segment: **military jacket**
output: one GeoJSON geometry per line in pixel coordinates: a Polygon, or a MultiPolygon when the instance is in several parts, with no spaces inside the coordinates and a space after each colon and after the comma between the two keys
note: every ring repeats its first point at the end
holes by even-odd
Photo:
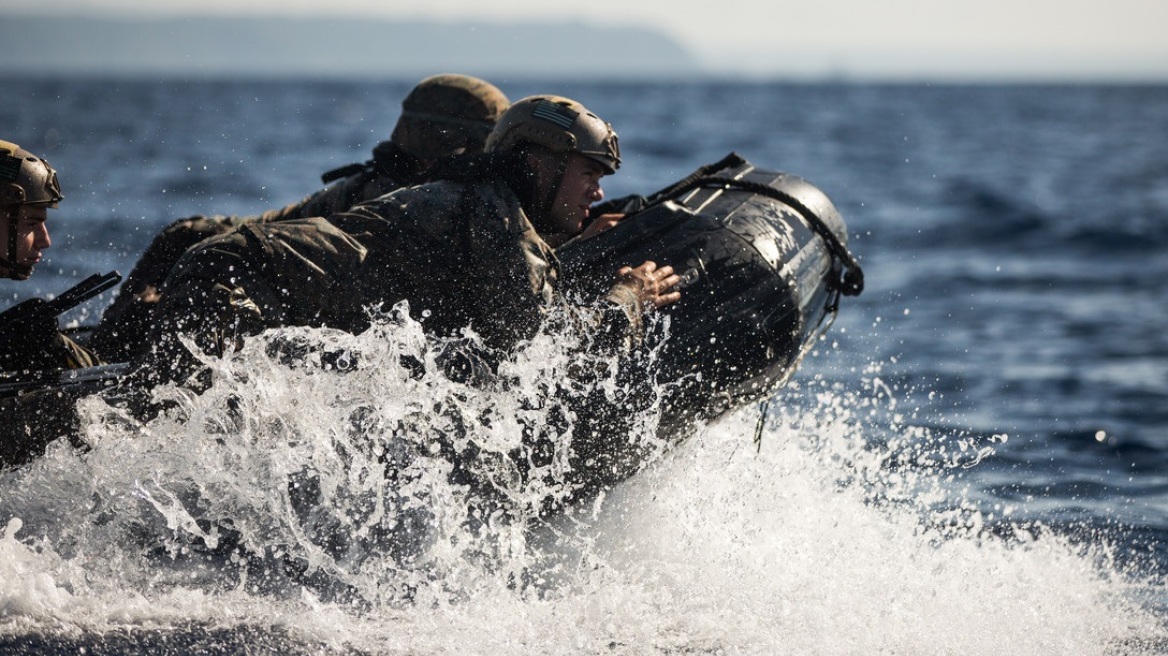
{"type": "MultiPolygon", "coordinates": [[[[228,234],[206,240],[185,254],[164,285],[151,352],[132,377],[131,386],[141,390],[166,379],[200,388],[208,380],[179,336],[192,335],[198,347],[211,354],[225,354],[240,345],[240,338],[267,328],[290,325],[327,326],[357,333],[369,326],[368,308],[379,305],[387,309],[402,300],[430,336],[456,336],[467,327],[482,339],[482,348],[459,344],[449,360],[445,350],[434,360],[447,374],[474,384],[493,384],[499,363],[543,327],[560,325],[585,336],[579,348],[621,354],[634,346],[640,335],[641,310],[632,291],[619,284],[603,299],[569,301],[558,289],[558,261],[552,248],[539,236],[512,185],[502,179],[460,181],[445,180],[402,189],[329,217],[247,224],[228,234]]],[[[641,407],[637,392],[613,403],[596,377],[591,358],[582,358],[565,373],[573,382],[553,394],[563,397],[576,417],[570,471],[559,481],[584,494],[642,464],[646,443],[628,425],[641,407]]],[[[516,473],[526,477],[531,463],[553,457],[554,448],[535,427],[512,457],[516,473]]],[[[473,452],[453,454],[461,480],[490,489],[478,476],[473,452]]],[[[636,363],[620,380],[637,378],[636,363]]],[[[139,412],[153,413],[147,401],[139,412]]]]}
{"type": "Polygon", "coordinates": [[[408,301],[410,312],[431,334],[452,335],[469,326],[492,350],[504,352],[535,333],[550,313],[564,315],[625,340],[639,331],[640,313],[633,299],[616,294],[598,304],[600,309],[570,304],[556,292],[557,262],[552,248],[537,234],[514,191],[502,181],[459,182],[441,181],[402,189],[330,217],[244,225],[234,232],[204,241],[184,255],[165,284],[153,341],[161,347],[158,365],[182,358],[176,335],[192,332],[203,350],[221,352],[231,345],[223,326],[241,327],[246,333],[283,325],[327,326],[357,332],[368,326],[368,307],[408,301]]]}
{"type": "Polygon", "coordinates": [[[176,221],[157,235],[136,264],[109,308],[104,313],[89,342],[92,347],[112,361],[127,361],[141,354],[150,345],[145,339],[149,332],[162,283],[186,251],[205,239],[229,233],[247,224],[277,222],[330,215],[347,210],[355,204],[384,195],[410,183],[421,175],[420,163],[391,142],[382,142],[373,151],[374,158],[353,168],[354,172],[332,185],[288,206],[253,216],[196,216],[176,221]]]}

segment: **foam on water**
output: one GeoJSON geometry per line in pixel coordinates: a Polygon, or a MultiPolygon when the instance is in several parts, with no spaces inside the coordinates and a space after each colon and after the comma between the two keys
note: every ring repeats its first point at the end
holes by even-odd
{"type": "Polygon", "coordinates": [[[446,379],[418,324],[398,316],[359,336],[315,330],[290,330],[250,343],[234,358],[210,361],[216,383],[201,396],[166,387],[156,392],[171,409],[142,425],[113,404],[93,397],[82,402],[89,452],[81,457],[62,445],[22,471],[0,476],[0,636],[44,636],[45,651],[74,651],[135,635],[120,651],[148,653],[176,632],[187,636],[183,653],[235,653],[268,641],[271,652],[484,653],[1110,654],[1155,652],[1167,641],[1160,619],[1137,604],[1138,595],[1156,584],[1118,571],[1104,544],[1077,545],[1034,524],[1012,526],[961,498],[959,472],[977,464],[994,442],[938,437],[901,416],[877,369],[866,372],[864,389],[850,391],[797,381],[774,399],[756,446],[757,408],[742,408],[669,451],[653,439],[653,413],[632,429],[637,439],[664,452],[640,475],[562,515],[540,516],[546,499],[562,495],[563,458],[555,458],[522,477],[509,462],[526,428],[567,436],[552,388],[573,361],[570,339],[540,337],[506,371],[509,385],[474,388],[446,379]],[[490,483],[485,491],[466,484],[442,453],[472,446],[476,456],[465,466],[490,483]],[[403,365],[403,354],[421,363],[421,370],[403,365]]]}

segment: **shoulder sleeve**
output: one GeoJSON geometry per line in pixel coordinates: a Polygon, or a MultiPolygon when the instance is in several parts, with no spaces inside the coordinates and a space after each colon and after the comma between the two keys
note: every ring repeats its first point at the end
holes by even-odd
{"type": "Polygon", "coordinates": [[[56,346],[63,359],[64,368],[74,369],[92,367],[107,364],[96,354],[87,348],[81,345],[63,333],[59,333],[56,346]]]}
{"type": "Polygon", "coordinates": [[[344,212],[365,201],[371,200],[399,189],[402,185],[387,176],[375,173],[362,172],[344,179],[331,186],[310,195],[298,202],[277,210],[271,210],[261,215],[260,221],[278,221],[314,217],[325,217],[344,212]]]}
{"type": "Polygon", "coordinates": [[[555,254],[536,232],[513,193],[503,183],[469,186],[462,201],[462,229],[453,233],[464,238],[459,250],[465,254],[465,265],[469,274],[468,283],[475,289],[467,296],[472,308],[472,325],[493,347],[511,349],[517,342],[534,336],[554,298],[554,285],[557,274],[555,254]]]}
{"type": "Polygon", "coordinates": [[[470,205],[478,209],[469,228],[469,245],[477,281],[482,291],[472,295],[481,306],[476,314],[489,319],[482,321],[493,332],[503,336],[512,347],[517,340],[530,338],[544,322],[550,320],[557,323],[557,328],[585,336],[588,348],[607,354],[627,353],[642,342],[642,315],[635,295],[624,286],[616,286],[602,299],[569,299],[558,290],[559,263],[553,249],[539,236],[513,195],[496,189],[479,187],[470,205]]]}

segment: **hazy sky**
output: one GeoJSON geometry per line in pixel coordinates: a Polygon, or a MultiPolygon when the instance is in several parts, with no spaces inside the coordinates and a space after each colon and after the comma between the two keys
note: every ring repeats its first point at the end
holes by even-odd
{"type": "MultiPolygon", "coordinates": [[[[72,9],[109,10],[142,15],[169,13],[330,14],[449,20],[468,19],[507,22],[518,20],[579,20],[598,25],[645,25],[658,27],[694,53],[723,66],[764,69],[775,65],[778,56],[812,67],[858,71],[900,67],[928,71],[951,67],[993,70],[1028,69],[1132,74],[1168,79],[1168,0],[743,0],[594,0],[590,2],[550,2],[540,0],[60,0],[35,7],[38,12],[72,9]]],[[[33,11],[30,0],[0,0],[0,9],[33,11]]]]}

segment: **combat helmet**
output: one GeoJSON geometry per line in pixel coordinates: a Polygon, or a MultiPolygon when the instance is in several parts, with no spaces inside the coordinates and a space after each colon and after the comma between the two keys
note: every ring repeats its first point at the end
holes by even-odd
{"type": "Polygon", "coordinates": [[[15,144],[5,141],[0,141],[0,211],[9,212],[22,205],[44,205],[54,208],[63,197],[61,193],[56,173],[46,160],[37,156],[15,144]]]}
{"type": "Polygon", "coordinates": [[[617,135],[610,125],[576,101],[555,95],[529,96],[516,102],[504,113],[487,139],[484,150],[491,152],[516,150],[525,143],[538,145],[554,153],[578,153],[600,163],[610,175],[620,167],[620,153],[617,135]]]}
{"type": "Polygon", "coordinates": [[[478,78],[456,74],[439,74],[424,79],[413,88],[402,102],[402,113],[390,139],[409,154],[430,163],[451,154],[480,152],[488,135],[501,115],[509,108],[510,102],[504,93],[492,84],[478,78]]]}
{"type": "Polygon", "coordinates": [[[13,143],[0,140],[0,214],[7,219],[8,229],[5,241],[7,245],[4,256],[0,257],[0,265],[7,269],[10,277],[17,279],[27,278],[31,273],[31,268],[18,263],[17,244],[20,208],[25,205],[41,205],[54,208],[63,199],[55,170],[43,159],[13,143]]]}

